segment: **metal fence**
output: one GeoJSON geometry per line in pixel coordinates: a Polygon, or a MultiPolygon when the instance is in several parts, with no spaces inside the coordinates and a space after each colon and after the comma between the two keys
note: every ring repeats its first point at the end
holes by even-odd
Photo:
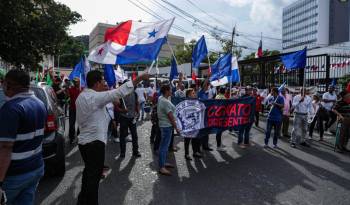
{"type": "Polygon", "coordinates": [[[285,82],[289,86],[302,86],[305,77],[305,86],[317,86],[318,91],[323,92],[327,89],[329,85],[335,82],[340,78],[350,73],[350,56],[346,55],[333,55],[324,54],[320,55],[308,56],[307,61],[306,68],[287,72],[280,59],[281,55],[269,56],[256,59],[244,60],[239,61],[240,72],[242,85],[255,85],[261,88],[265,88],[274,86],[278,86],[285,82]]]}

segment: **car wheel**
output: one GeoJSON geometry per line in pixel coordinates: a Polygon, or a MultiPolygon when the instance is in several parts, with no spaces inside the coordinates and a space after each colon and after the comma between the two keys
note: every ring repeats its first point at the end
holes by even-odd
{"type": "Polygon", "coordinates": [[[63,177],[65,173],[65,160],[64,143],[65,145],[63,137],[59,137],[57,141],[57,149],[56,162],[53,166],[53,176],[59,177],[63,177]]]}

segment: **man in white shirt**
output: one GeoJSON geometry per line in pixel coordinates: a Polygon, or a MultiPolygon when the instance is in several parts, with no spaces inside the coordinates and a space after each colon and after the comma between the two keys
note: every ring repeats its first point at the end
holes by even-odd
{"type": "Polygon", "coordinates": [[[144,108],[147,96],[146,97],[146,92],[144,88],[143,89],[142,84],[138,84],[138,86],[135,91],[138,97],[139,104],[140,108],[141,116],[141,120],[144,120],[144,108]]]}
{"type": "Polygon", "coordinates": [[[148,74],[144,74],[140,76],[135,80],[127,83],[116,89],[107,91],[107,86],[102,73],[97,70],[88,72],[87,77],[87,87],[79,96],[76,101],[77,117],[77,121],[80,131],[78,138],[79,149],[85,165],[83,173],[81,191],[78,198],[78,204],[98,204],[98,191],[99,183],[103,169],[105,153],[105,145],[107,142],[107,135],[108,125],[110,118],[107,112],[106,105],[111,102],[115,101],[129,94],[134,90],[134,86],[138,84],[142,80],[148,80],[148,74]]]}
{"type": "Polygon", "coordinates": [[[321,103],[323,107],[327,110],[328,120],[325,125],[325,130],[326,130],[333,125],[332,124],[336,121],[336,115],[332,110],[333,106],[337,99],[337,95],[335,94],[335,90],[334,86],[329,86],[328,92],[324,93],[322,97],[322,101],[321,103]]]}
{"type": "Polygon", "coordinates": [[[147,90],[147,96],[150,101],[152,101],[153,97],[153,96],[155,92],[154,84],[152,83],[151,83],[147,90]]]}
{"type": "Polygon", "coordinates": [[[294,117],[293,128],[291,136],[291,147],[296,148],[296,144],[298,143],[303,146],[310,147],[310,145],[305,142],[305,137],[307,133],[307,125],[308,113],[312,112],[313,109],[312,104],[312,100],[310,96],[306,95],[306,90],[302,88],[301,93],[302,94],[296,95],[293,99],[292,106],[294,109],[294,117]]]}

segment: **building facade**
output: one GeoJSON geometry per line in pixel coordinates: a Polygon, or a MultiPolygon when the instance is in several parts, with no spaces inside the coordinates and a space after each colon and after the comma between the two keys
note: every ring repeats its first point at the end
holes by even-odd
{"type": "MultiPolygon", "coordinates": [[[[104,41],[104,36],[105,32],[108,28],[116,26],[116,25],[102,23],[98,23],[95,27],[91,32],[89,36],[89,52],[90,52],[97,46],[103,43],[104,41]]],[[[167,40],[168,39],[169,44],[172,48],[174,50],[179,46],[183,46],[184,44],[184,37],[168,34],[167,40]]],[[[158,56],[160,60],[171,57],[171,52],[169,46],[166,44],[164,44],[160,51],[158,56]]]]}
{"type": "Polygon", "coordinates": [[[346,0],[300,0],[291,4],[283,9],[282,32],[282,47],[285,52],[293,51],[301,49],[306,46],[310,49],[315,49],[329,46],[340,43],[349,42],[350,36],[349,32],[350,18],[350,3],[346,0]]]}

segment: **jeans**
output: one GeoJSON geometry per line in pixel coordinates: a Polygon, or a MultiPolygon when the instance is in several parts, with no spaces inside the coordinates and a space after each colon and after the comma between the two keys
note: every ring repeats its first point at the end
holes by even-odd
{"type": "Polygon", "coordinates": [[[251,124],[244,125],[239,129],[238,140],[238,144],[239,144],[243,143],[241,142],[244,141],[244,144],[249,144],[249,136],[250,130],[252,126],[252,123],[249,123],[251,124]],[[243,141],[243,137],[244,135],[244,139],[243,141]]]}
{"type": "Polygon", "coordinates": [[[129,128],[132,138],[133,155],[138,153],[138,141],[137,128],[136,123],[133,122],[134,119],[132,118],[127,118],[122,116],[121,115],[119,119],[120,121],[120,152],[125,155],[126,149],[126,143],[125,139],[128,135],[128,130],[129,128]]]}
{"type": "MultiPolygon", "coordinates": [[[[69,110],[69,135],[70,141],[73,141],[75,138],[75,131],[76,115],[76,110],[70,109],[69,110]]],[[[79,130],[78,128],[77,135],[79,135],[79,130]]]]}
{"type": "Polygon", "coordinates": [[[274,128],[274,132],[273,143],[275,145],[277,145],[278,139],[280,135],[281,126],[281,122],[274,121],[268,120],[267,122],[266,135],[265,139],[264,142],[265,140],[265,145],[268,145],[269,141],[272,128],[274,128]]]}
{"type": "Polygon", "coordinates": [[[140,108],[141,116],[141,120],[144,120],[144,112],[145,102],[140,102],[140,108]]]}
{"type": "Polygon", "coordinates": [[[293,144],[300,143],[304,143],[305,141],[305,137],[307,133],[307,115],[304,115],[298,114],[296,112],[293,123],[293,128],[291,136],[291,143],[295,143],[293,144]]]}
{"type": "Polygon", "coordinates": [[[34,203],[34,199],[37,186],[40,180],[44,174],[44,166],[41,167],[35,170],[24,174],[13,176],[9,176],[5,177],[5,179],[3,183],[3,189],[6,193],[7,197],[8,200],[7,205],[31,205],[34,203]]]}
{"type": "Polygon", "coordinates": [[[105,154],[105,144],[102,142],[97,140],[90,143],[83,145],[79,145],[79,149],[83,160],[85,165],[83,172],[82,178],[82,182],[81,191],[78,197],[78,205],[98,205],[98,194],[99,184],[103,170],[105,154]]]}
{"type": "Polygon", "coordinates": [[[160,128],[161,132],[161,138],[159,150],[159,168],[164,168],[167,156],[168,150],[170,143],[173,130],[173,127],[162,127],[160,128]]]}
{"type": "Polygon", "coordinates": [[[283,115],[282,118],[282,132],[283,136],[289,136],[289,116],[285,115],[283,115]]]}

